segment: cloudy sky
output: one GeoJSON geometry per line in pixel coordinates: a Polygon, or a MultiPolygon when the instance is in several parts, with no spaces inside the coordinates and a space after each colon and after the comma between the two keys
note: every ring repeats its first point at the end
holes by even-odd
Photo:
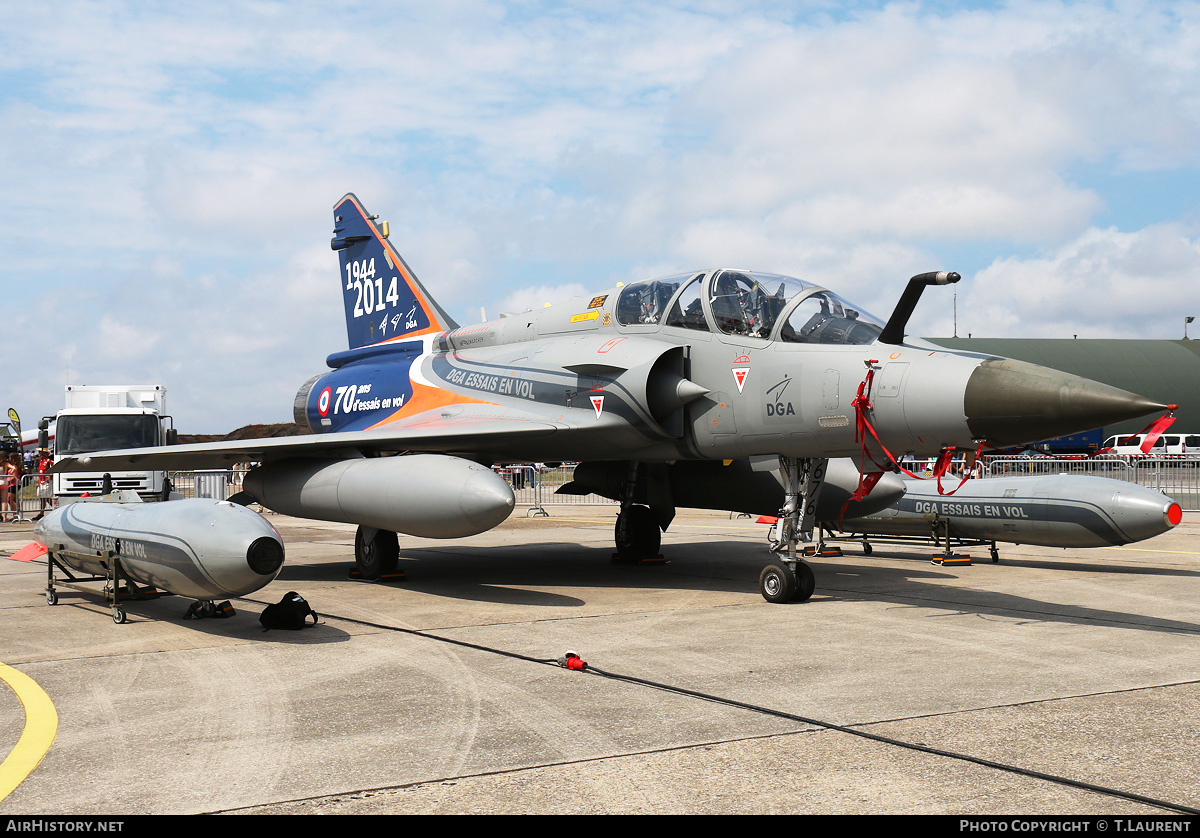
{"type": "Polygon", "coordinates": [[[181,432],[223,432],[249,422],[289,421],[294,390],[346,344],[335,255],[329,248],[333,204],[348,191],[391,224],[393,242],[450,314],[463,323],[662,273],[728,264],[813,279],[886,318],[910,274],[936,269],[958,270],[961,284],[925,295],[912,331],[937,336],[958,335],[1180,338],[1185,314],[1200,314],[1200,3],[1077,3],[575,2],[112,2],[0,3],[0,285],[8,350],[0,365],[0,409],[15,406],[28,426],[60,407],[65,383],[162,383],[181,432]]]}

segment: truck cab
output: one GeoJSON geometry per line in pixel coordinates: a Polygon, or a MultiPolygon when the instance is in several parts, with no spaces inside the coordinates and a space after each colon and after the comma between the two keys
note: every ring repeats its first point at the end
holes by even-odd
{"type": "MultiPolygon", "coordinates": [[[[66,385],[66,407],[53,417],[43,417],[42,426],[55,421],[55,434],[51,448],[55,462],[67,456],[76,456],[96,451],[157,446],[173,443],[175,434],[171,417],[165,414],[165,389],[160,385],[66,385]]],[[[161,471],[123,471],[109,473],[111,489],[136,491],[146,500],[162,496],[166,473],[161,471]]],[[[102,494],[105,473],[76,473],[55,474],[53,488],[56,497],[75,497],[102,494]]]]}

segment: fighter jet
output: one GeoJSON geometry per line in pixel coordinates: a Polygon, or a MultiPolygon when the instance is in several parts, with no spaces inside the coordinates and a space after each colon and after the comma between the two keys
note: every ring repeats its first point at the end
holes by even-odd
{"type": "Polygon", "coordinates": [[[811,538],[828,457],[854,457],[866,489],[893,454],[936,455],[945,449],[1017,444],[1054,437],[1161,410],[1166,406],[1086,379],[994,356],[957,352],[905,337],[905,325],[925,287],[959,281],[958,274],[937,271],[912,278],[890,320],[883,323],[832,290],[798,278],[733,268],[697,270],[635,282],[539,310],[460,327],[439,306],[389,240],[389,228],[349,193],[335,204],[332,249],[338,254],[349,349],[328,356],[328,370],[310,378],[295,395],[295,419],[313,431],[309,436],[95,453],[59,462],[57,471],[101,471],[132,467],[207,468],[254,460],[260,464],[244,481],[244,496],[288,515],[357,523],[355,561],[368,579],[396,565],[398,532],[453,538],[485,530],[502,521],[514,505],[511,490],[487,465],[554,461],[601,462],[621,472],[621,508],[613,532],[619,554],[632,557],[655,554],[677,506],[671,474],[694,463],[774,457],[785,495],[772,541],[775,558],[763,571],[759,587],[774,600],[807,599],[816,581],[798,546],[811,538]]]}
{"type": "Polygon", "coordinates": [[[960,485],[954,478],[948,479],[949,496],[940,494],[933,479],[905,479],[906,494],[884,511],[855,510],[842,519],[822,518],[826,529],[860,535],[867,550],[871,536],[925,537],[938,540],[991,544],[992,561],[998,560],[997,542],[1069,548],[1116,546],[1144,540],[1168,531],[1182,521],[1181,505],[1161,492],[1129,482],[1100,476],[1062,474],[974,479],[960,485]]]}

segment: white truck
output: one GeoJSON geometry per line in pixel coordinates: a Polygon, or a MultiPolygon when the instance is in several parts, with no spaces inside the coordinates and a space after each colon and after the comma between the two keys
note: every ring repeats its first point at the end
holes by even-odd
{"type": "MultiPolygon", "coordinates": [[[[144,447],[174,444],[176,436],[172,418],[165,413],[165,388],[161,385],[65,385],[65,407],[52,417],[43,417],[39,425],[39,446],[51,449],[55,462],[63,457],[103,450],[144,447]],[[51,421],[56,426],[52,442],[48,431],[51,421]]],[[[147,500],[163,496],[166,473],[161,471],[123,471],[109,473],[112,490],[134,490],[147,500]]],[[[84,494],[99,495],[105,486],[104,473],[63,473],[54,475],[53,488],[55,497],[77,497],[84,494]]]]}

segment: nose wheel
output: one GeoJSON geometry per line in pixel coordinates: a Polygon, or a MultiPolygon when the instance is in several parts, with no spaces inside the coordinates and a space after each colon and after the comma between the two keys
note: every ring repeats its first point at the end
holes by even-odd
{"type": "Polygon", "coordinates": [[[811,597],[815,589],[815,577],[810,567],[806,563],[798,561],[794,563],[781,562],[768,564],[760,574],[760,593],[767,602],[780,603],[806,601],[811,597]]]}

